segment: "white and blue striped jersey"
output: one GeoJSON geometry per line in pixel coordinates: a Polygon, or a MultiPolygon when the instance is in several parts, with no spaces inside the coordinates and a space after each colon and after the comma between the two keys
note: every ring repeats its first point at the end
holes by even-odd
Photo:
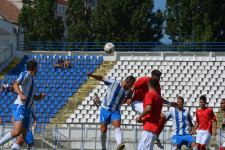
{"type": "Polygon", "coordinates": [[[178,111],[178,110],[174,108],[175,109],[170,110],[166,115],[167,122],[172,116],[173,128],[173,135],[184,135],[189,134],[190,130],[191,130],[190,127],[189,121],[192,121],[192,118],[190,114],[189,110],[187,110],[183,109],[182,111],[178,111]]]}
{"type": "Polygon", "coordinates": [[[105,95],[103,100],[100,106],[109,111],[115,111],[120,110],[120,108],[121,104],[124,99],[124,98],[128,96],[130,92],[130,89],[128,90],[123,89],[121,86],[121,81],[110,79],[105,78],[104,82],[108,87],[108,88],[105,95]]]}
{"type": "Polygon", "coordinates": [[[32,109],[34,100],[33,101],[33,97],[35,93],[35,91],[34,80],[30,73],[27,71],[23,71],[25,72],[22,72],[17,80],[18,81],[22,84],[19,87],[24,96],[26,96],[26,101],[23,101],[21,100],[19,94],[18,96],[14,103],[15,104],[23,105],[24,106],[30,109],[32,109]]]}

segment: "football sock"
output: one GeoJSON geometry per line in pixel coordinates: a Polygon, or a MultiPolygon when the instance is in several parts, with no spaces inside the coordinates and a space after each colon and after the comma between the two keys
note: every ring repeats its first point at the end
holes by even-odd
{"type": "Polygon", "coordinates": [[[106,149],[106,133],[102,133],[102,131],[100,137],[102,148],[102,149],[106,149]]]}
{"type": "Polygon", "coordinates": [[[11,132],[7,132],[9,133],[6,133],[0,141],[0,146],[1,146],[8,142],[12,139],[14,138],[11,136],[11,132]]]}
{"type": "Polygon", "coordinates": [[[121,129],[120,128],[116,128],[115,131],[115,136],[117,143],[117,145],[120,145],[122,142],[122,136],[121,129]]]}

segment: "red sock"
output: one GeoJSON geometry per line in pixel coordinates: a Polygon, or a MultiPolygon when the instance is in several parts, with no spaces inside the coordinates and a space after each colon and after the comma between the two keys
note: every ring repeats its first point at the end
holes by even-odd
{"type": "Polygon", "coordinates": [[[202,145],[200,146],[201,150],[206,150],[205,145],[202,145]]]}
{"type": "Polygon", "coordinates": [[[160,119],[159,122],[159,127],[157,133],[156,131],[157,136],[158,134],[159,136],[162,131],[164,127],[165,123],[166,120],[162,119],[160,119]]]}
{"type": "Polygon", "coordinates": [[[198,150],[200,150],[201,149],[200,144],[197,144],[198,150]]]}

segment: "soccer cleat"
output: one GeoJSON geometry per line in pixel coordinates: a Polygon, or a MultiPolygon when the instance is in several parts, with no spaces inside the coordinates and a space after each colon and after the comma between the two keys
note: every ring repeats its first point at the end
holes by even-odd
{"type": "Polygon", "coordinates": [[[125,146],[124,144],[120,144],[116,149],[117,150],[122,150],[126,147],[125,146]]]}
{"type": "Polygon", "coordinates": [[[156,143],[159,148],[162,149],[164,148],[159,139],[158,141],[157,139],[156,143]]]}

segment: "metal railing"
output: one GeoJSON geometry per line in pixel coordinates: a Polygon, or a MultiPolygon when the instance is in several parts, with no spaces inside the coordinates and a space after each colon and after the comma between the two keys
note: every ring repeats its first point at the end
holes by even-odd
{"type": "Polygon", "coordinates": [[[4,63],[5,62],[9,59],[9,58],[13,56],[13,45],[11,44],[7,46],[4,50],[0,52],[0,68],[4,63]]]}
{"type": "MultiPolygon", "coordinates": [[[[171,43],[151,42],[113,42],[115,45],[116,51],[169,51],[225,51],[225,42],[175,42],[171,43]]],[[[104,46],[106,42],[65,42],[45,41],[21,41],[19,45],[19,50],[30,51],[102,51],[104,46]]]]}
{"type": "MultiPolygon", "coordinates": [[[[34,137],[35,141],[38,140],[40,144],[35,146],[38,148],[49,148],[45,146],[47,142],[49,144],[51,149],[82,149],[80,150],[87,149],[87,144],[92,143],[91,145],[92,149],[99,149],[100,141],[99,135],[100,135],[100,123],[87,123],[83,124],[79,123],[66,123],[67,127],[59,127],[63,124],[46,124],[42,123],[42,129],[40,133],[34,132],[34,137]],[[71,127],[72,124],[75,127],[71,127]],[[76,146],[73,145],[76,143],[76,146]],[[41,143],[45,143],[45,145],[43,144],[41,143]]],[[[128,147],[132,147],[133,150],[137,150],[142,131],[142,124],[129,125],[125,124],[121,126],[123,137],[123,143],[128,147]],[[128,126],[133,128],[127,128],[128,126]],[[126,136],[127,133],[130,136],[126,136]],[[128,137],[128,139],[125,138],[128,137]]],[[[172,139],[173,133],[170,127],[168,130],[168,126],[166,126],[159,138],[163,144],[165,150],[172,150],[172,139]]],[[[107,132],[107,149],[115,149],[115,145],[116,141],[113,135],[114,130],[112,125],[109,125],[107,132]]],[[[221,135],[225,133],[223,132],[220,127],[218,135],[214,138],[211,138],[211,141],[215,141],[220,147],[225,140],[225,136],[221,135]]],[[[2,137],[6,133],[10,131],[14,127],[8,128],[4,124],[0,126],[0,130],[2,131],[2,137]]],[[[11,145],[9,143],[7,144],[10,148],[11,145]]]]}

